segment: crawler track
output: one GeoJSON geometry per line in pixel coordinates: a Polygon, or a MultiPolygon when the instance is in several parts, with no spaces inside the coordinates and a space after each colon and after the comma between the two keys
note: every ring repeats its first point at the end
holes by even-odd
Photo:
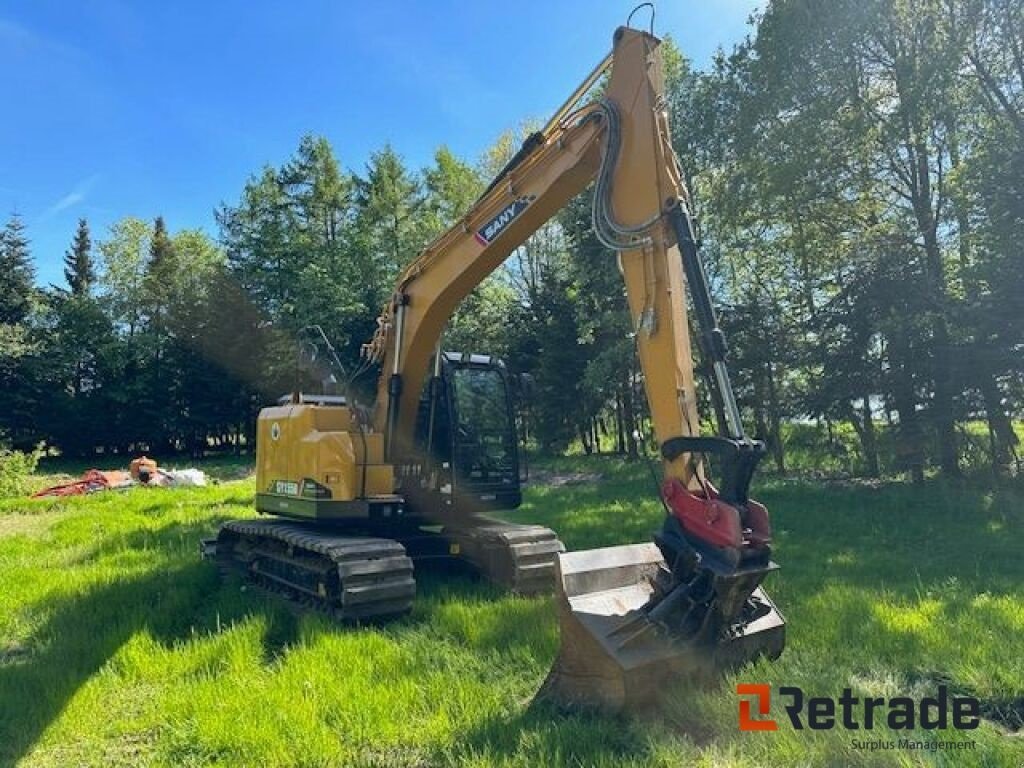
{"type": "Polygon", "coordinates": [[[475,565],[487,579],[518,594],[527,595],[553,591],[555,584],[555,562],[557,554],[564,551],[564,546],[553,531],[542,526],[505,523],[479,518],[474,525],[446,530],[446,534],[460,546],[463,556],[475,565]]]}
{"type": "Polygon", "coordinates": [[[357,620],[397,616],[410,611],[415,594],[413,564],[400,543],[390,539],[340,535],[295,522],[276,520],[244,520],[225,523],[220,530],[216,544],[216,557],[223,569],[242,572],[248,578],[274,591],[282,592],[301,604],[314,606],[342,620],[357,620]]]}

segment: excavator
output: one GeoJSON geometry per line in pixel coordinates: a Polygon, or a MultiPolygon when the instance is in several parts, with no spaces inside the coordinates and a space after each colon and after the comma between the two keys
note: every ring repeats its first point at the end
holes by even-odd
{"type": "Polygon", "coordinates": [[[747,494],[764,445],[746,436],[726,365],[727,347],[715,314],[695,232],[692,201],[670,139],[659,38],[626,25],[615,30],[612,49],[543,128],[530,136],[466,214],[415,257],[402,274],[362,355],[381,369],[374,408],[368,410],[346,396],[296,393],[258,415],[256,508],[267,517],[226,522],[203,552],[261,584],[348,621],[382,620],[409,612],[415,597],[415,565],[441,559],[466,562],[492,582],[523,595],[555,589],[562,644],[540,694],[560,706],[628,712],[654,704],[671,680],[706,680],[759,656],[778,657],[784,645],[785,621],[760,584],[771,570],[771,529],[766,509],[747,494]],[[569,553],[549,528],[499,521],[488,513],[519,507],[521,494],[510,376],[499,360],[483,355],[442,351],[441,336],[456,306],[534,232],[592,184],[592,228],[623,276],[654,436],[658,440],[662,470],[659,492],[666,518],[651,542],[569,553]],[[719,434],[701,435],[686,289],[719,420],[719,434]]]}

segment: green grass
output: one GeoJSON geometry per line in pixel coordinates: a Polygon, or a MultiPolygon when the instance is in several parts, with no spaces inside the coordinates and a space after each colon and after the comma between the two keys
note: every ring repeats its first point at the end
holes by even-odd
{"type": "MultiPolygon", "coordinates": [[[[1024,492],[929,484],[924,489],[769,481],[758,491],[773,513],[781,570],[767,584],[789,622],[788,649],[777,663],[762,662],[708,691],[679,686],[661,715],[643,720],[566,716],[529,704],[558,648],[555,612],[550,598],[513,598],[468,578],[422,577],[416,610],[407,619],[372,628],[341,627],[317,615],[293,614],[274,598],[219,578],[197,555],[197,541],[225,519],[250,515],[251,480],[235,480],[203,489],[143,489],[68,500],[0,501],[0,764],[65,765],[527,766],[594,765],[1024,765],[1024,739],[990,723],[968,734],[979,747],[966,753],[857,752],[848,732],[795,732],[784,722],[776,733],[738,733],[734,689],[737,680],[801,686],[809,694],[836,695],[847,685],[863,696],[930,692],[939,681],[1007,709],[1024,694],[1024,563],[1019,554],[1024,492]]],[[[548,465],[602,473],[600,484],[531,489],[517,519],[551,525],[571,549],[647,540],[662,515],[645,468],[608,459],[548,465]]],[[[240,474],[226,463],[221,476],[240,474]]]]}

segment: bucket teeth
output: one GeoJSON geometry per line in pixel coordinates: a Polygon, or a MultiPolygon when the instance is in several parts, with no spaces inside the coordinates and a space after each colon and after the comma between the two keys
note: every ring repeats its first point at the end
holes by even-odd
{"type": "Polygon", "coordinates": [[[672,685],[712,680],[723,671],[763,655],[776,659],[784,645],[784,620],[758,583],[772,567],[717,573],[701,569],[684,581],[666,580],[667,568],[656,544],[641,544],[559,554],[556,564],[556,585],[561,637],[560,653],[538,696],[559,706],[615,712],[640,710],[654,704],[672,685]],[[743,597],[734,613],[727,615],[726,610],[743,597]]]}

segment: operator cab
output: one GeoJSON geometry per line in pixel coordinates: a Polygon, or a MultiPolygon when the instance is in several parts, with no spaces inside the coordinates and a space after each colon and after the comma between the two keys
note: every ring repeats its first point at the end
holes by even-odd
{"type": "Polygon", "coordinates": [[[401,492],[416,506],[423,504],[461,517],[485,511],[515,509],[521,504],[517,435],[508,375],[503,362],[490,356],[447,352],[442,355],[439,377],[426,383],[420,402],[417,420],[415,461],[419,482],[403,484],[401,492]]]}

